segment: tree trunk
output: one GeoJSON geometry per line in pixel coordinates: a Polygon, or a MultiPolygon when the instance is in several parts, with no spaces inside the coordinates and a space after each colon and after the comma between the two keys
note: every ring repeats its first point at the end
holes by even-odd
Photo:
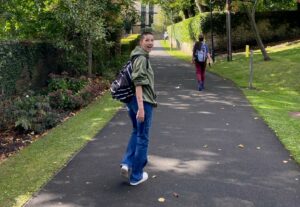
{"type": "Polygon", "coordinates": [[[263,43],[260,36],[255,20],[255,14],[253,9],[253,12],[251,12],[251,10],[248,6],[244,6],[246,7],[246,11],[249,19],[252,30],[254,32],[256,41],[263,55],[265,61],[268,61],[272,59],[268,56],[268,55],[266,51],[263,43]]]}
{"type": "Polygon", "coordinates": [[[231,2],[230,0],[226,0],[226,26],[227,42],[227,61],[232,61],[232,46],[231,29],[231,2]]]}
{"type": "Polygon", "coordinates": [[[189,13],[188,9],[184,9],[183,12],[185,20],[186,19],[190,18],[189,17],[189,13]]]}
{"type": "Polygon", "coordinates": [[[93,48],[92,42],[89,38],[88,41],[88,49],[87,47],[88,53],[88,76],[91,77],[92,75],[92,60],[93,50],[92,52],[93,48]]]}
{"type": "Polygon", "coordinates": [[[195,0],[195,3],[199,11],[199,13],[202,13],[202,9],[198,0],[195,0]]]}
{"type": "Polygon", "coordinates": [[[195,4],[194,0],[190,0],[191,5],[189,9],[190,16],[193,17],[196,15],[195,12],[194,7],[195,9],[195,6],[194,2],[195,4]]]}

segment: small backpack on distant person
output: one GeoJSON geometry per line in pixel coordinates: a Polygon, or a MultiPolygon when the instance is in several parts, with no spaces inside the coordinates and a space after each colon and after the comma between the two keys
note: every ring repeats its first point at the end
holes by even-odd
{"type": "Polygon", "coordinates": [[[207,50],[205,45],[201,43],[200,48],[199,50],[199,47],[196,51],[196,54],[197,62],[202,63],[206,62],[207,56],[207,50]]]}
{"type": "MultiPolygon", "coordinates": [[[[135,55],[137,56],[133,56],[123,67],[119,73],[117,77],[112,83],[110,89],[112,97],[112,98],[120,101],[125,103],[129,102],[131,97],[134,96],[135,92],[134,84],[133,84],[131,75],[133,70],[133,64],[134,60],[140,55],[135,55]]],[[[147,69],[148,67],[148,59],[147,61],[147,69]]]]}

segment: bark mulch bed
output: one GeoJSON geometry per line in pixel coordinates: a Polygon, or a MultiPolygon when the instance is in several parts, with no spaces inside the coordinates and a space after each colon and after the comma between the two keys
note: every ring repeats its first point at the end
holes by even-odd
{"type": "Polygon", "coordinates": [[[31,143],[39,137],[41,135],[29,134],[23,134],[18,132],[12,131],[0,131],[0,163],[5,159],[18,151],[31,143]]]}

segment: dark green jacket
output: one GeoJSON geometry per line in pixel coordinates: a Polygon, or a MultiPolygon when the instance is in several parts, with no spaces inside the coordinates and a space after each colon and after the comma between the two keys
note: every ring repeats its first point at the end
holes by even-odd
{"type": "Polygon", "coordinates": [[[132,80],[135,86],[142,86],[143,94],[143,99],[144,101],[152,104],[155,106],[157,106],[155,90],[154,89],[154,73],[148,58],[149,58],[149,54],[139,46],[135,46],[137,47],[131,52],[131,57],[137,55],[141,55],[137,57],[133,63],[133,65],[132,80]],[[148,60],[148,69],[147,66],[147,58],[148,60]]]}

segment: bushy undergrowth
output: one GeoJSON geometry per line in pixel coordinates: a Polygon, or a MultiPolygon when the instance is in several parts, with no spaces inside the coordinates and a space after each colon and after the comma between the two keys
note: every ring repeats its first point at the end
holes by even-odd
{"type": "MultiPolygon", "coordinates": [[[[74,112],[88,105],[97,97],[103,94],[109,88],[109,83],[117,74],[124,63],[128,60],[130,51],[134,48],[137,42],[138,35],[132,35],[122,39],[122,47],[120,53],[108,60],[101,58],[106,61],[97,62],[96,60],[94,75],[91,79],[85,76],[77,77],[83,73],[71,72],[72,76],[65,72],[59,74],[51,74],[44,80],[48,83],[46,88],[32,88],[28,87],[21,92],[7,97],[0,93],[0,159],[3,154],[7,155],[30,143],[33,139],[64,120],[69,116],[73,115],[74,112]]],[[[30,78],[22,79],[22,83],[31,85],[30,78]]],[[[0,80],[0,87],[4,84],[0,80]]],[[[8,67],[7,71],[10,71],[8,67]]]]}
{"type": "MultiPolygon", "coordinates": [[[[14,145],[15,139],[7,141],[8,137],[15,137],[15,133],[17,133],[21,140],[22,136],[27,139],[29,134],[40,134],[53,127],[59,123],[71,113],[82,108],[92,102],[95,98],[103,93],[109,86],[108,82],[100,77],[87,78],[87,77],[74,78],[65,73],[61,75],[57,75],[51,74],[50,77],[48,87],[43,90],[42,94],[40,93],[29,91],[21,96],[13,97],[4,100],[0,100],[0,145],[0,153],[10,153],[7,149],[8,145],[14,145]]],[[[11,150],[15,150],[12,146],[11,150]]]]}

